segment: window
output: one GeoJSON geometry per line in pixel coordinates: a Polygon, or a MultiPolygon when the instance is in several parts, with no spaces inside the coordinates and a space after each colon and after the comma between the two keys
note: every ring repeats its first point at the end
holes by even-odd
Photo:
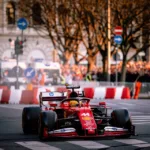
{"type": "Polygon", "coordinates": [[[15,2],[8,2],[7,6],[6,7],[7,22],[9,24],[15,24],[15,2]]]}
{"type": "Polygon", "coordinates": [[[33,7],[32,8],[32,14],[33,24],[35,25],[39,25],[44,24],[44,23],[41,17],[41,8],[39,3],[35,3],[33,7]]]}

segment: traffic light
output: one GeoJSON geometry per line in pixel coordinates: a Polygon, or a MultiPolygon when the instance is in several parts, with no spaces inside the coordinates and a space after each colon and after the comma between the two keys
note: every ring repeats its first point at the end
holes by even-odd
{"type": "Polygon", "coordinates": [[[23,41],[20,41],[18,37],[17,38],[15,41],[15,53],[16,55],[23,54],[23,41]]]}

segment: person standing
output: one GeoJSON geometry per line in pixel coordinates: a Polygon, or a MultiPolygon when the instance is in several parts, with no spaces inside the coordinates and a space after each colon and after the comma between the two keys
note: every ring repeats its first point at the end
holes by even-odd
{"type": "Polygon", "coordinates": [[[88,72],[85,77],[85,81],[91,81],[92,79],[92,77],[91,72],[88,72]]]}
{"type": "Polygon", "coordinates": [[[45,85],[45,75],[43,70],[41,68],[39,71],[38,69],[37,75],[37,79],[38,85],[42,86],[45,85]]]}
{"type": "Polygon", "coordinates": [[[65,75],[65,80],[66,84],[71,85],[72,83],[72,76],[70,72],[68,70],[65,75]]]}

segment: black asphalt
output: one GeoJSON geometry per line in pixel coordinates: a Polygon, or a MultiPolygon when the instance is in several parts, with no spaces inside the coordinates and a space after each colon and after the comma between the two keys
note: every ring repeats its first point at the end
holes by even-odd
{"type": "MultiPolygon", "coordinates": [[[[13,150],[18,150],[22,149],[24,150],[28,149],[45,150],[50,149],[55,150],[59,149],[66,150],[74,150],[78,149],[79,150],[92,149],[94,148],[88,148],[81,146],[80,145],[80,141],[83,141],[82,140],[86,143],[84,139],[55,139],[51,141],[46,141],[42,142],[38,139],[37,135],[24,135],[22,131],[21,122],[21,117],[22,109],[27,105],[0,105],[0,150],[13,150]],[[38,148],[28,147],[27,149],[27,147],[30,142],[33,144],[33,141],[39,142],[43,144],[43,143],[51,147],[44,147],[40,145],[39,146],[38,148]],[[27,142],[26,147],[21,145],[17,142],[27,142]]],[[[136,132],[137,136],[132,136],[130,139],[131,141],[135,139],[140,141],[137,142],[141,142],[142,147],[146,147],[144,148],[140,148],[138,144],[137,145],[133,144],[126,144],[119,141],[119,142],[114,139],[88,139],[91,141],[100,144],[109,146],[105,148],[102,147],[96,148],[96,145],[94,149],[122,150],[125,149],[131,150],[136,149],[136,150],[145,149],[149,150],[150,148],[150,129],[149,131],[150,125],[150,100],[107,100],[106,102],[110,108],[111,107],[113,108],[111,109],[124,108],[128,109],[132,119],[133,116],[133,123],[136,122],[136,132]],[[144,119],[144,123],[142,123],[143,121],[144,119]]],[[[98,100],[94,101],[92,102],[94,103],[98,103],[98,100]]]]}

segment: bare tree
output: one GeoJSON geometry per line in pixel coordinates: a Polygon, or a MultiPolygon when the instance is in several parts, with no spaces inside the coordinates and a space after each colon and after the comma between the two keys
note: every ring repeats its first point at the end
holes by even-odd
{"type": "MultiPolygon", "coordinates": [[[[127,62],[128,62],[137,56],[140,52],[144,51],[145,52],[147,51],[150,45],[149,40],[150,32],[149,28],[150,24],[150,18],[149,14],[150,10],[150,6],[149,1],[139,0],[138,2],[135,0],[130,1],[126,0],[111,0],[111,28],[112,37],[111,41],[112,49],[111,54],[115,53],[115,49],[116,45],[113,40],[114,34],[114,28],[119,25],[123,27],[123,31],[122,38],[123,36],[123,41],[119,47],[122,53],[123,57],[121,75],[121,81],[125,81],[126,77],[126,66],[127,62]],[[129,56],[130,51],[135,51],[134,55],[129,56]]],[[[108,5],[107,1],[103,0],[97,0],[90,2],[88,1],[86,2],[83,0],[82,9],[84,13],[82,20],[83,21],[82,25],[83,25],[84,32],[82,32],[85,36],[83,40],[86,46],[88,55],[88,61],[90,65],[94,58],[95,59],[96,54],[98,49],[102,57],[103,65],[103,69],[104,73],[107,72],[107,44],[109,39],[108,38],[107,34],[108,30],[107,26],[108,22],[107,17],[107,9],[108,5]]]]}
{"type": "MultiPolygon", "coordinates": [[[[103,24],[100,19],[101,14],[98,13],[104,12],[104,5],[100,0],[96,0],[90,1],[80,0],[76,9],[77,9],[79,14],[81,17],[80,24],[80,28],[82,35],[82,40],[87,50],[87,54],[86,56],[88,63],[88,71],[90,71],[92,70],[95,63],[98,52],[99,52],[102,54],[102,58],[106,58],[103,56],[105,55],[103,52],[103,47],[105,47],[104,50],[106,50],[107,45],[106,40],[107,42],[107,31],[102,30],[101,26],[102,27],[107,21],[105,21],[103,24]]],[[[103,63],[104,69],[105,67],[104,71],[106,71],[106,63],[103,63]]],[[[106,19],[104,15],[103,18],[103,19],[105,18],[106,19]]],[[[102,28],[105,29],[107,28],[102,28]]]]}
{"type": "MultiPolygon", "coordinates": [[[[125,81],[126,77],[126,66],[127,62],[128,62],[137,56],[140,52],[144,51],[145,52],[147,51],[150,45],[149,40],[150,32],[149,28],[150,24],[150,16],[149,14],[150,10],[150,6],[149,1],[139,0],[138,2],[135,0],[130,1],[126,0],[111,0],[111,31],[112,35],[111,44],[112,48],[111,55],[116,52],[115,51],[115,47],[119,45],[114,44],[114,30],[115,26],[122,26],[123,30],[122,37],[123,37],[123,41],[119,47],[119,48],[122,53],[123,57],[121,73],[121,81],[125,81]],[[134,54],[130,56],[129,54],[132,50],[136,52],[134,54]]],[[[87,49],[87,52],[88,62],[90,66],[89,69],[92,68],[97,52],[99,51],[102,57],[103,65],[103,70],[105,74],[107,71],[107,47],[108,39],[109,41],[107,34],[108,30],[107,23],[108,25],[107,13],[107,9],[108,5],[107,1],[103,0],[87,1],[81,0],[83,1],[80,1],[82,15],[82,38],[85,45],[87,49]]]]}
{"type": "Polygon", "coordinates": [[[53,45],[58,51],[59,58],[60,58],[65,65],[76,52],[76,55],[78,50],[78,46],[80,43],[81,38],[80,37],[80,32],[78,24],[78,17],[75,13],[74,5],[76,4],[75,1],[67,0],[29,0],[31,1],[25,0],[20,0],[19,3],[19,7],[23,15],[29,19],[30,21],[30,26],[34,28],[39,34],[41,36],[45,38],[50,38],[51,42],[52,41],[53,45]],[[38,10],[39,9],[40,9],[40,13],[36,13],[36,10],[34,13],[34,8],[38,10]],[[33,20],[31,21],[30,17],[34,18],[34,21],[37,21],[37,23],[33,22],[33,20]],[[39,6],[37,5],[41,6],[38,8],[34,6],[39,6]]]}
{"type": "MultiPolygon", "coordinates": [[[[107,14],[107,10],[108,4],[106,0],[42,0],[30,0],[32,1],[24,0],[20,0],[20,9],[24,12],[23,15],[27,15],[29,19],[33,15],[32,13],[33,7],[37,2],[40,6],[41,10],[41,22],[40,26],[34,25],[34,28],[37,29],[37,32],[45,37],[44,33],[48,33],[47,37],[50,38],[55,48],[58,49],[60,58],[66,63],[67,63],[73,55],[76,63],[83,59],[87,59],[88,63],[88,71],[92,70],[92,69],[95,64],[95,62],[98,52],[101,54],[103,63],[103,70],[105,74],[108,70],[107,69],[107,44],[109,40],[107,34],[108,30],[107,23],[108,25],[107,14]],[[78,57],[79,53],[78,48],[80,42],[83,42],[87,50],[87,54],[80,59],[78,57]],[[21,7],[25,5],[27,7],[21,7]]],[[[110,0],[111,4],[111,29],[112,37],[111,42],[113,50],[110,53],[114,53],[116,45],[113,40],[114,32],[113,34],[114,27],[118,25],[122,26],[123,30],[122,37],[123,37],[123,41],[119,47],[120,51],[121,51],[123,56],[121,76],[121,81],[125,81],[126,75],[126,63],[134,58],[142,51],[146,52],[149,46],[149,38],[150,14],[149,16],[150,6],[149,1],[141,0],[131,0],[133,1],[125,0],[110,0]],[[128,57],[131,50],[136,52],[130,57],[128,57]],[[143,40],[141,43],[141,38],[143,40]]]]}
{"type": "Polygon", "coordinates": [[[126,77],[126,66],[127,62],[128,62],[134,58],[142,51],[146,52],[148,49],[150,45],[149,38],[150,34],[150,30],[148,30],[150,25],[150,14],[149,16],[150,10],[150,3],[149,1],[141,0],[136,1],[136,0],[129,1],[127,0],[113,0],[111,10],[112,8],[112,15],[114,15],[114,22],[113,26],[118,25],[122,26],[123,30],[122,37],[123,37],[123,41],[120,46],[120,49],[123,55],[122,67],[121,74],[121,81],[125,81],[126,77]],[[131,56],[128,55],[131,50],[133,50],[136,52],[131,56]],[[143,30],[146,30],[146,32],[143,32],[143,30]],[[142,38],[144,38],[145,39],[141,41],[142,38]]]}

